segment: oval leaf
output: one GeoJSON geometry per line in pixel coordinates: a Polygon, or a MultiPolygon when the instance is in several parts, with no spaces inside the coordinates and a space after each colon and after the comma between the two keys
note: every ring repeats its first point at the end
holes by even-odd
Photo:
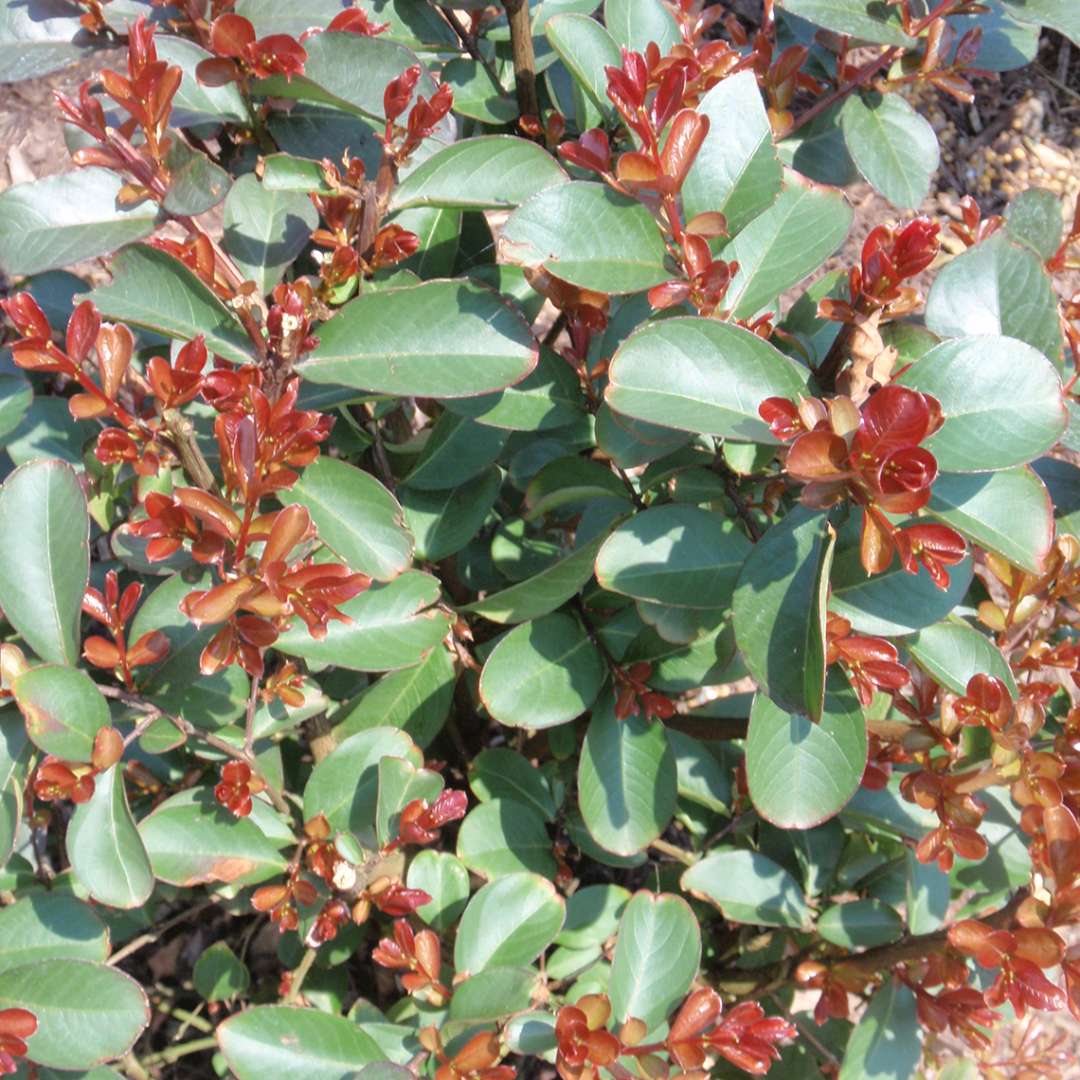
{"type": "Polygon", "coordinates": [[[793,876],[772,860],[756,852],[732,848],[726,848],[714,851],[684,873],[681,880],[682,889],[716,905],[733,922],[809,929],[811,916],[803,892],[793,876]]]}
{"type": "Polygon", "coordinates": [[[109,955],[109,934],[104,924],[89,905],[75,897],[58,890],[27,895],[6,907],[0,908],[0,973],[27,965],[49,963],[56,959],[74,959],[101,962],[109,955]]]}
{"type": "Polygon", "coordinates": [[[97,730],[110,725],[110,716],[107,704],[98,687],[85,671],[48,664],[29,669],[14,680],[12,686],[15,699],[26,720],[27,734],[40,749],[61,759],[73,762],[90,762],[97,730]]]}

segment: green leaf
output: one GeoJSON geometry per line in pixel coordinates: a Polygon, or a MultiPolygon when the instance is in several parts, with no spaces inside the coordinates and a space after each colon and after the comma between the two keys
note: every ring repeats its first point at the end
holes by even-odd
{"type": "Polygon", "coordinates": [[[42,460],[51,460],[54,464],[66,463],[74,467],[81,474],[84,469],[84,454],[96,428],[90,421],[75,421],[71,416],[67,401],[63,398],[38,394],[33,398],[18,427],[7,437],[6,446],[7,456],[18,466],[42,460]]]}
{"type": "Polygon", "coordinates": [[[937,623],[922,630],[905,644],[915,661],[940,683],[957,694],[965,695],[967,682],[974,674],[983,673],[995,676],[1003,681],[1013,696],[1017,696],[1017,687],[1010,669],[1000,651],[988,636],[963,622],[946,621],[937,623]]]}
{"type": "Polygon", "coordinates": [[[972,561],[970,557],[949,569],[950,585],[945,591],[939,590],[923,567],[916,575],[909,575],[895,559],[883,573],[868,576],[862,565],[860,554],[860,516],[852,515],[840,530],[830,578],[832,591],[829,600],[829,610],[848,619],[858,632],[878,636],[893,636],[911,633],[945,617],[962,601],[972,580],[972,561]]]}
{"type": "Polygon", "coordinates": [[[265,1077],[293,1075],[309,1080],[336,1080],[357,1075],[363,1065],[386,1058],[377,1043],[354,1021],[316,1009],[281,1006],[258,1006],[234,1015],[217,1027],[216,1034],[221,1051],[238,1080],[258,1080],[265,1077]]]}
{"type": "Polygon", "coordinates": [[[681,43],[682,39],[677,23],[670,10],[659,0],[604,0],[604,21],[606,28],[618,45],[643,53],[649,42],[655,42],[663,57],[668,54],[673,46],[681,43]]]}
{"type": "Polygon", "coordinates": [[[408,528],[415,538],[416,558],[435,563],[458,551],[473,539],[490,512],[502,482],[502,475],[497,466],[491,466],[479,475],[461,486],[437,491],[424,491],[402,484],[397,491],[408,528]]]}
{"type": "Polygon", "coordinates": [[[116,765],[95,777],[94,793],[89,801],[76,807],[67,831],[66,850],[75,876],[94,900],[114,908],[129,909],[143,906],[153,891],[154,879],[150,860],[137,829],[127,801],[122,766],[116,765]]]}
{"type": "Polygon", "coordinates": [[[456,851],[458,858],[473,872],[492,879],[523,871],[529,871],[551,879],[557,871],[551,841],[542,818],[526,804],[510,799],[497,799],[477,805],[468,813],[459,830],[456,851]]]}
{"type": "Polygon", "coordinates": [[[1057,252],[1062,239],[1062,213],[1059,198],[1050,191],[1040,188],[1028,188],[1017,195],[1006,209],[1006,230],[1012,239],[1032,249],[1043,262],[1049,259],[1057,252]]]}
{"type": "Polygon", "coordinates": [[[185,342],[201,334],[205,337],[207,349],[239,364],[254,362],[252,344],[234,315],[192,271],[164,251],[148,247],[132,247],[112,261],[112,281],[95,289],[89,295],[103,315],[185,342]]]}
{"type": "Polygon", "coordinates": [[[539,975],[535,968],[503,967],[491,967],[481,974],[471,977],[454,987],[449,1010],[450,1019],[454,1021],[490,1021],[521,1012],[529,1007],[536,989],[539,975]]]}
{"type": "Polygon", "coordinates": [[[1011,338],[976,337],[944,342],[930,350],[897,380],[901,383],[937,397],[942,407],[944,425],[921,444],[933,453],[942,472],[982,472],[1026,464],[1053,446],[1066,429],[1067,419],[1059,375],[1047,358],[1030,346],[1011,338]]]}
{"type": "Polygon", "coordinates": [[[507,624],[520,623],[546,615],[577,594],[593,575],[594,561],[606,535],[602,532],[591,540],[579,547],[569,555],[529,578],[463,607],[458,611],[478,614],[493,622],[507,624]]]}
{"type": "Polygon", "coordinates": [[[931,179],[938,168],[940,157],[937,135],[928,122],[898,93],[872,93],[865,95],[853,93],[840,110],[841,123],[848,150],[863,177],[895,206],[906,209],[918,209],[929,192],[931,179]]]}
{"type": "Polygon", "coordinates": [[[617,1024],[632,1018],[641,1019],[650,1031],[664,1020],[673,1007],[684,997],[697,973],[701,954],[701,937],[698,922],[688,904],[677,895],[655,894],[643,890],[633,894],[621,918],[610,976],[609,991],[614,1019],[617,1024]]]}
{"type": "Polygon", "coordinates": [[[14,1007],[27,1009],[35,1014],[38,1024],[37,1032],[27,1040],[29,1059],[40,1065],[69,1070],[87,1069],[126,1054],[149,1021],[150,1011],[145,992],[132,978],[112,967],[80,960],[53,958],[47,964],[35,963],[6,971],[0,983],[0,1009],[14,1007]]]}
{"type": "Polygon", "coordinates": [[[613,357],[605,399],[615,413],[676,429],[774,445],[775,439],[756,411],[761,401],[770,396],[796,397],[806,389],[807,371],[747,330],[714,320],[687,317],[667,319],[645,325],[622,344],[613,357]]]}
{"type": "Polygon", "coordinates": [[[230,175],[201,151],[191,148],[181,137],[174,137],[166,156],[166,163],[170,176],[169,186],[161,204],[163,210],[172,215],[192,216],[204,213],[216,206],[225,198],[232,184],[230,175]]]}
{"type": "Polygon", "coordinates": [[[890,943],[902,936],[904,929],[903,921],[893,908],[878,900],[862,899],[832,905],[825,909],[819,917],[816,926],[817,932],[827,942],[847,949],[868,948],[890,943]]]}
{"type": "Polygon", "coordinates": [[[31,893],[0,909],[0,975],[25,965],[47,965],[57,958],[104,962],[109,953],[109,935],[105,925],[88,904],[69,894],[58,891],[31,893]]]}
{"type": "Polygon", "coordinates": [[[858,788],[866,765],[868,744],[865,718],[853,691],[839,672],[829,678],[822,720],[816,725],[803,715],[786,713],[761,693],[756,696],[751,710],[745,762],[750,796],[758,813],[770,823],[786,829],[807,829],[819,825],[839,812],[858,788]]]}
{"type": "Polygon", "coordinates": [[[311,159],[296,157],[286,153],[269,154],[263,158],[262,188],[265,192],[316,193],[330,196],[335,191],[326,182],[321,163],[311,159]]]}
{"type": "Polygon", "coordinates": [[[913,42],[902,30],[895,11],[878,0],[781,0],[780,7],[789,12],[834,32],[869,42],[889,45],[910,46],[913,42]]]}
{"type": "Polygon", "coordinates": [[[17,430],[33,399],[33,389],[29,381],[20,374],[5,374],[0,374],[0,448],[8,435],[17,430]]]}
{"type": "Polygon", "coordinates": [[[378,785],[375,818],[376,839],[382,848],[398,837],[401,812],[408,804],[416,800],[434,801],[443,789],[444,781],[440,773],[424,768],[419,768],[407,759],[385,756],[379,759],[377,767],[378,785]]]}
{"type": "Polygon", "coordinates": [[[223,247],[249,279],[254,281],[260,294],[266,294],[280,281],[286,269],[301,252],[319,223],[319,216],[307,195],[295,191],[273,190],[251,174],[237,178],[225,200],[223,247]]]}
{"type": "Polygon", "coordinates": [[[781,190],[783,171],[772,140],[772,131],[754,73],[747,71],[727,77],[710,89],[701,100],[697,111],[710,119],[710,128],[685,181],[681,194],[687,221],[701,212],[718,211],[725,213],[729,233],[734,236],[771,205],[781,190]]]}
{"type": "Polygon", "coordinates": [[[448,649],[435,647],[415,666],[387,674],[366,688],[353,700],[344,704],[333,716],[336,737],[339,742],[356,733],[381,725],[403,729],[421,749],[426,747],[440,732],[448,716],[457,675],[448,649]]]}
{"type": "Polygon", "coordinates": [[[891,976],[873,994],[868,1007],[850,1037],[839,1075],[839,1080],[908,1080],[915,1072],[921,1057],[920,1026],[916,1013],[914,994],[891,976]]]}
{"type": "Polygon", "coordinates": [[[250,977],[247,967],[236,955],[226,942],[220,940],[203,951],[196,960],[193,970],[193,982],[198,993],[208,1002],[228,1001],[247,992],[250,984],[250,977]]]}
{"type": "Polygon", "coordinates": [[[499,125],[513,122],[518,117],[518,108],[514,95],[501,84],[495,82],[481,63],[472,59],[460,58],[449,61],[442,69],[441,82],[449,84],[453,92],[453,109],[455,113],[486,124],[499,125]]]}
{"type": "Polygon", "coordinates": [[[0,605],[8,621],[36,654],[45,660],[72,665],[78,661],[81,606],[89,575],[89,521],[86,500],[74,469],[60,461],[49,460],[27,463],[8,476],[0,490],[0,549],[5,553],[0,562],[0,605]]]}
{"type": "Polygon", "coordinates": [[[149,199],[130,209],[119,208],[116,200],[124,181],[117,173],[93,166],[16,185],[0,193],[0,268],[8,275],[35,274],[106,254],[151,234],[157,226],[158,206],[149,199]]]}
{"type": "Polygon", "coordinates": [[[402,510],[392,494],[371,475],[342,461],[323,455],[304,469],[297,484],[278,496],[283,505],[298,503],[307,508],[321,540],[352,569],[382,581],[391,580],[408,567],[412,559],[413,540],[405,524],[402,510]]]}
{"type": "Polygon", "coordinates": [[[588,14],[556,14],[547,19],[543,29],[551,45],[581,88],[606,117],[614,110],[606,94],[607,81],[605,66],[621,67],[621,56],[618,44],[607,30],[588,14]]]}
{"type": "MultiPolygon", "coordinates": [[[[928,294],[925,317],[927,327],[942,337],[1005,336],[1029,344],[1055,363],[1060,363],[1062,344],[1056,296],[1040,259],[1031,249],[1012,243],[1007,233],[1002,231],[953,259],[938,273],[928,294]]],[[[980,384],[991,384],[996,380],[991,376],[980,380],[980,384]]]]}
{"type": "Polygon", "coordinates": [[[716,849],[685,872],[681,880],[682,889],[716,905],[729,921],[752,924],[810,929],[811,915],[801,888],[791,874],[766,856],[747,850],[725,847],[716,849]]]}
{"type": "Polygon", "coordinates": [[[250,817],[237,818],[218,804],[209,788],[185,790],[167,799],[139,824],[139,831],[157,878],[173,885],[188,887],[211,882],[254,884],[281,874],[287,861],[250,817]]]}
{"type": "Polygon", "coordinates": [[[408,888],[424,890],[433,899],[417,909],[417,915],[438,932],[444,932],[456,924],[469,899],[470,887],[469,872],[461,861],[451,853],[425,849],[417,854],[410,862],[406,881],[408,888]]]}
{"type": "Polygon", "coordinates": [[[469,784],[475,796],[482,801],[501,799],[515,800],[528,805],[549,822],[555,819],[557,808],[546,776],[517,751],[504,747],[482,750],[469,764],[469,784]]]}
{"type": "Polygon", "coordinates": [[[514,727],[547,728],[572,720],[588,709],[597,696],[607,674],[600,654],[581,625],[568,614],[554,613],[516,627],[500,640],[486,661],[479,681],[479,694],[489,712],[498,722],[514,727]]]}
{"type": "Polygon", "coordinates": [[[352,623],[331,622],[326,638],[320,641],[311,638],[303,624],[295,625],[275,641],[275,649],[315,662],[328,663],[358,671],[389,671],[414,665],[443,640],[449,628],[449,615],[432,607],[439,597],[439,582],[431,576],[417,571],[406,571],[389,583],[375,586],[343,605],[340,610],[350,617],[352,623]]]}
{"type": "Polygon", "coordinates": [[[1028,22],[1046,26],[1059,32],[1072,40],[1075,44],[1080,44],[1080,11],[1068,0],[1003,0],[1008,10],[1018,19],[1028,22]]]}
{"type": "Polygon", "coordinates": [[[582,817],[591,836],[601,847],[618,855],[628,856],[643,850],[665,830],[675,812],[677,801],[677,774],[675,757],[667,741],[663,725],[651,721],[640,714],[621,719],[616,716],[614,695],[610,691],[592,713],[578,767],[578,798],[582,817]]]}
{"type": "Polygon", "coordinates": [[[741,567],[753,546],[732,520],[694,506],[671,504],[648,509],[621,523],[605,542],[596,559],[596,577],[603,588],[639,599],[678,606],[719,608],[726,607],[730,602],[741,567]]]}
{"type": "Polygon", "coordinates": [[[205,86],[199,82],[195,73],[198,63],[214,55],[193,42],[177,36],[158,34],[154,42],[159,59],[181,68],[183,76],[173,102],[170,118],[174,127],[185,128],[208,122],[230,121],[245,124],[251,121],[236,83],[228,83],[220,87],[205,86]]]}
{"type": "Polygon", "coordinates": [[[746,559],[736,585],[732,605],[734,632],[740,652],[760,688],[779,706],[794,712],[805,712],[818,700],[824,677],[824,655],[820,642],[823,613],[821,590],[829,548],[827,519],[820,513],[798,506],[765,533],[746,559]]]}
{"type": "Polygon", "coordinates": [[[314,767],[304,790],[304,819],[308,820],[323,813],[334,828],[361,834],[368,834],[374,828],[379,784],[378,763],[383,756],[410,759],[417,765],[422,764],[422,757],[406,733],[390,727],[373,727],[346,738],[325,758],[314,767]]]}
{"type": "Polygon", "coordinates": [[[562,928],[565,916],[565,903],[549,880],[532,873],[518,873],[505,876],[484,886],[472,898],[461,917],[454,946],[454,975],[475,974],[495,966],[524,966],[533,962],[552,942],[562,928]]]}
{"type": "Polygon", "coordinates": [[[447,411],[441,414],[430,431],[419,458],[406,479],[407,485],[422,490],[439,490],[452,489],[486,470],[500,455],[508,438],[508,433],[500,429],[478,424],[474,421],[447,411]]]}
{"type": "Polygon", "coordinates": [[[90,762],[97,730],[110,725],[108,706],[98,687],[85,671],[47,663],[27,670],[13,680],[11,688],[17,703],[25,718],[27,734],[40,749],[61,759],[72,762],[90,762]]]}
{"type": "Polygon", "coordinates": [[[87,36],[82,30],[79,19],[79,11],[58,0],[40,0],[32,6],[19,0],[4,0],[0,5],[0,83],[18,82],[45,75],[64,67],[89,54],[87,36]]]}
{"type": "Polygon", "coordinates": [[[546,189],[527,201],[510,215],[500,237],[500,259],[530,268],[541,268],[571,284],[611,294],[638,292],[669,279],[672,275],[665,262],[667,248],[652,216],[641,203],[614,192],[602,183],[576,181],[546,189]]]}
{"type": "Polygon", "coordinates": [[[974,474],[942,473],[935,482],[927,509],[930,514],[954,528],[983,548],[1001,555],[1011,563],[1035,574],[1041,574],[1044,560],[1051,548],[1054,538],[1053,506],[1047,489],[1038,475],[1026,466],[992,473],[974,474]]]}
{"type": "Polygon", "coordinates": [[[463,397],[500,390],[527,376],[536,365],[537,347],[524,320],[493,292],[469,281],[436,281],[364,294],[353,300],[319,330],[320,344],[297,368],[303,377],[315,383],[333,383],[379,393],[437,397],[463,397]]]}
{"type": "Polygon", "coordinates": [[[1068,534],[1080,537],[1080,472],[1077,466],[1063,460],[1047,457],[1035,461],[1032,467],[1045,486],[1053,505],[1053,511],[1057,524],[1057,535],[1068,534]]]}
{"type": "Polygon", "coordinates": [[[727,813],[731,805],[732,789],[732,774],[709,749],[703,741],[668,727],[666,735],[676,759],[678,795],[682,798],[717,813],[727,813]]]}
{"type": "Polygon", "coordinates": [[[562,929],[555,939],[556,944],[566,947],[583,949],[603,944],[616,933],[621,918],[631,895],[627,889],[617,885],[606,884],[586,886],[577,890],[567,899],[566,916],[562,929]]]}
{"type": "Polygon", "coordinates": [[[844,243],[853,219],[853,210],[840,191],[815,184],[796,173],[787,171],[783,190],[770,207],[758,216],[724,248],[724,260],[739,262],[739,268],[724,299],[724,307],[732,309],[736,318],[746,318],[754,315],[778,296],[814,271],[844,243]]]}
{"type": "Polygon", "coordinates": [[[414,206],[433,206],[472,209],[503,209],[516,207],[533,195],[552,186],[566,183],[570,179],[557,161],[539,145],[523,138],[507,135],[491,135],[466,139],[441,149],[411,172],[394,190],[391,200],[391,211],[414,206]]]}

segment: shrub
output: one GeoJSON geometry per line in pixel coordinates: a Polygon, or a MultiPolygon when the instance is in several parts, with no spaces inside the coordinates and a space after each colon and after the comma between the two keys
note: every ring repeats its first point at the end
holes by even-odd
{"type": "MultiPolygon", "coordinates": [[[[1080,296],[1058,301],[1077,262],[1080,216],[1036,189],[989,217],[968,197],[956,222],[916,216],[938,169],[938,138],[904,95],[913,86],[969,102],[1002,71],[1033,59],[1041,24],[1080,41],[1075,2],[765,0],[753,24],[718,5],[636,0],[448,9],[409,0],[152,4],[85,0],[71,12],[6,3],[0,69],[8,80],[39,75],[102,45],[124,43],[127,60],[57,99],[75,169],[0,194],[0,262],[10,276],[0,406],[5,475],[0,492],[0,1072],[26,1076],[203,1076],[469,1080],[757,1075],[905,1078],[940,1059],[946,1035],[984,1056],[1000,1018],[1080,1006],[1080,956],[1063,933],[1080,915],[1080,559],[1075,374],[1080,358],[1080,296]],[[854,219],[842,188],[860,174],[898,209],[831,267],[854,219]]],[[[1036,1072],[1052,1060],[1037,1039],[1016,1052],[1036,1072]]]]}

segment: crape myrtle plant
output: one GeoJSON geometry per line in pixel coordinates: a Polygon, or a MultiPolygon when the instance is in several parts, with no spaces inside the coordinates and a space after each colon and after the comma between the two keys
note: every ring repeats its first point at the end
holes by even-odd
{"type": "Polygon", "coordinates": [[[966,197],[957,220],[918,215],[940,159],[935,133],[908,101],[912,87],[971,103],[1035,55],[1042,27],[1080,43],[1080,8],[1071,0],[765,0],[754,14],[690,0],[551,0],[445,7],[416,0],[4,1],[0,9],[0,77],[30,79],[107,48],[98,73],[56,101],[73,168],[0,193],[0,265],[6,274],[0,392],[0,1074],[23,1078],[205,1076],[463,1080],[867,1076],[905,1080],[963,1047],[970,1075],[1056,1075],[1055,1047],[1036,1036],[995,1045],[995,1027],[1080,1005],[1080,526],[1080,299],[1065,284],[1080,265],[1080,210],[1034,189],[991,217],[966,197]],[[854,219],[844,189],[861,176],[895,208],[830,269],[854,219]]]}

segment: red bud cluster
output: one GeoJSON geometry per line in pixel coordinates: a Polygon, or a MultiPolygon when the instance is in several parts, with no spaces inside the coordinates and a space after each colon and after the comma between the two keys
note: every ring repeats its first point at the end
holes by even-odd
{"type": "Polygon", "coordinates": [[[34,1035],[38,1027],[38,1020],[34,1013],[22,1008],[8,1008],[0,1010],[0,1076],[16,1074],[19,1067],[15,1059],[26,1055],[28,1051],[26,1040],[34,1035]]]}
{"type": "Polygon", "coordinates": [[[265,790],[266,786],[264,781],[256,775],[247,763],[239,761],[229,761],[222,767],[220,780],[214,789],[216,801],[237,817],[244,817],[250,815],[253,805],[252,797],[265,790]]]}
{"type": "Polygon", "coordinates": [[[83,612],[106,627],[113,641],[98,635],[87,636],[83,644],[83,657],[93,666],[118,671],[128,689],[132,688],[132,668],[159,662],[167,655],[170,647],[168,638],[161,631],[151,630],[144,633],[130,647],[126,642],[125,627],[131,619],[142,596],[143,588],[142,583],[134,582],[120,592],[116,570],[110,570],[106,573],[104,593],[90,586],[86,591],[82,603],[83,612]]]}
{"type": "Polygon", "coordinates": [[[216,57],[201,61],[196,68],[197,79],[205,85],[218,86],[250,78],[267,78],[273,75],[284,75],[288,81],[295,75],[302,75],[307,58],[307,52],[296,39],[286,34],[273,34],[258,39],[251,21],[230,11],[216,18],[211,27],[209,45],[216,57]]]}
{"type": "Polygon", "coordinates": [[[441,967],[441,946],[437,936],[430,928],[415,933],[405,919],[397,919],[394,924],[392,938],[382,938],[372,953],[372,959],[381,966],[404,973],[401,977],[402,986],[411,995],[423,991],[429,1003],[437,1007],[446,1003],[450,996],[450,991],[439,982],[441,967]]]}

